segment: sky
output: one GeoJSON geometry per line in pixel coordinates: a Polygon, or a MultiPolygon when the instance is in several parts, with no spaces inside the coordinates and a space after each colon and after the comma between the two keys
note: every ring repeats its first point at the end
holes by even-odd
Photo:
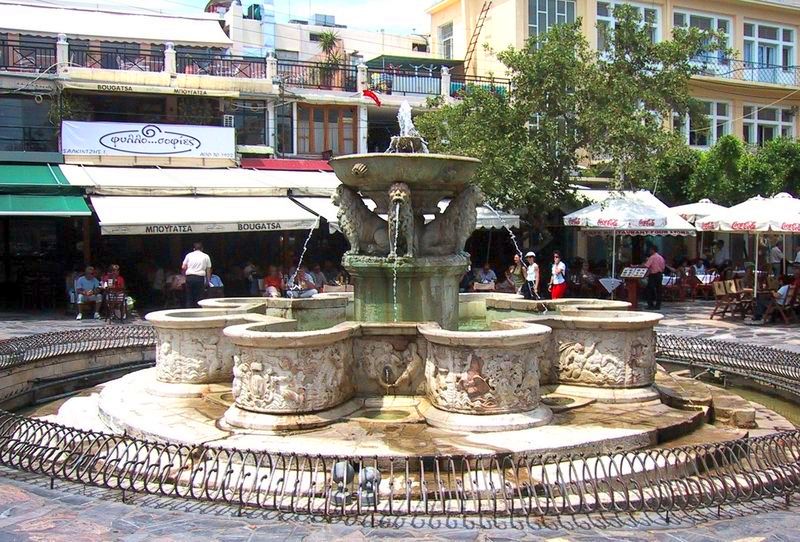
{"type": "MultiPolygon", "coordinates": [[[[291,18],[304,19],[315,13],[319,13],[336,16],[336,24],[343,24],[353,28],[376,31],[383,29],[388,33],[402,34],[417,33],[429,34],[429,18],[424,10],[435,2],[433,0],[274,0],[278,22],[284,22],[291,18]]],[[[134,6],[139,8],[188,13],[202,12],[208,0],[97,0],[102,3],[123,6],[134,6]]],[[[245,11],[251,3],[259,3],[252,0],[242,0],[245,11]]]]}

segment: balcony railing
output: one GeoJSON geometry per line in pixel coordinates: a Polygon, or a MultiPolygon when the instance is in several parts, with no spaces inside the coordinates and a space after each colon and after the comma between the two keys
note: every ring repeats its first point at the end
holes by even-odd
{"type": "Polygon", "coordinates": [[[450,92],[450,96],[454,97],[458,97],[469,91],[470,87],[478,87],[496,93],[505,95],[510,92],[510,81],[506,79],[500,79],[488,77],[459,75],[451,75],[450,92]]]}
{"type": "Polygon", "coordinates": [[[415,71],[392,69],[368,69],[367,74],[367,87],[385,94],[426,96],[440,95],[441,91],[441,77],[439,73],[428,73],[415,71]]]}
{"type": "Polygon", "coordinates": [[[265,79],[267,75],[267,66],[265,58],[197,53],[187,53],[177,52],[177,73],[255,79],[265,79]]]}
{"type": "Polygon", "coordinates": [[[40,73],[48,71],[55,71],[56,57],[56,46],[43,44],[29,45],[19,41],[7,40],[0,40],[0,70],[10,71],[40,73]]]}
{"type": "Polygon", "coordinates": [[[304,88],[331,89],[353,92],[357,92],[357,67],[348,65],[334,66],[323,63],[299,61],[278,61],[277,66],[278,77],[282,80],[285,85],[304,88]]]}
{"type": "Polygon", "coordinates": [[[160,52],[154,53],[137,52],[122,48],[104,47],[99,48],[76,46],[69,46],[69,62],[73,66],[92,68],[147,72],[159,72],[164,70],[164,54],[160,52]]]}
{"type": "Polygon", "coordinates": [[[702,57],[695,60],[694,64],[700,67],[700,75],[730,79],[788,86],[798,86],[798,71],[797,66],[787,66],[716,57],[702,57]]]}

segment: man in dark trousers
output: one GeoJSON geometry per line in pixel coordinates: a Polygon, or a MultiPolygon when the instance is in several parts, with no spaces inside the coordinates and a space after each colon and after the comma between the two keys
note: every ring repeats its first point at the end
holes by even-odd
{"type": "Polygon", "coordinates": [[[210,257],[202,251],[203,247],[200,242],[193,243],[193,251],[186,255],[182,264],[182,270],[186,278],[185,287],[186,291],[185,308],[195,308],[199,306],[197,302],[203,298],[204,291],[208,287],[212,270],[210,257]]]}
{"type": "Polygon", "coordinates": [[[647,286],[646,291],[647,305],[648,309],[653,309],[658,310],[661,308],[662,294],[662,283],[663,273],[665,269],[665,259],[659,254],[655,245],[650,245],[650,255],[644,264],[647,269],[647,286]]]}

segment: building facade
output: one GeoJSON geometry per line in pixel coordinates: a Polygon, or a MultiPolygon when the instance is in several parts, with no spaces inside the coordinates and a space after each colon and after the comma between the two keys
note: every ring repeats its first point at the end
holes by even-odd
{"type": "Polygon", "coordinates": [[[431,51],[435,55],[462,59],[469,54],[469,46],[477,26],[480,30],[468,70],[470,74],[506,76],[504,67],[484,45],[497,52],[508,47],[522,48],[529,37],[545,31],[554,24],[581,21],[582,29],[589,43],[598,49],[604,49],[602,27],[614,25],[613,8],[621,3],[632,5],[638,9],[655,42],[670,38],[674,27],[693,27],[724,32],[733,55],[696,59],[705,70],[691,81],[691,94],[704,102],[711,125],[710,129],[694,130],[691,119],[677,119],[674,126],[683,133],[688,144],[700,148],[710,147],[721,135],[732,134],[751,144],[760,144],[777,136],[797,137],[799,128],[796,116],[800,101],[798,32],[800,28],[800,3],[795,0],[710,0],[702,2],[674,0],[654,0],[646,2],[623,2],[617,0],[514,0],[486,2],[482,0],[442,0],[427,10],[431,17],[431,51]],[[483,17],[480,12],[489,5],[483,17]]]}

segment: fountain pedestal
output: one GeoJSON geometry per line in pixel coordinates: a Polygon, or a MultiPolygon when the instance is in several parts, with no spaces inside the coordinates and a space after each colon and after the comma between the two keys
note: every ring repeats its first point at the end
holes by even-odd
{"type": "Polygon", "coordinates": [[[354,282],[354,313],[356,321],[371,322],[403,322],[437,322],[443,329],[456,330],[459,322],[458,306],[459,283],[470,262],[466,256],[460,254],[451,256],[414,258],[398,257],[396,264],[397,281],[396,285],[397,301],[396,315],[394,304],[394,261],[385,257],[346,255],[342,263],[354,282]]]}

